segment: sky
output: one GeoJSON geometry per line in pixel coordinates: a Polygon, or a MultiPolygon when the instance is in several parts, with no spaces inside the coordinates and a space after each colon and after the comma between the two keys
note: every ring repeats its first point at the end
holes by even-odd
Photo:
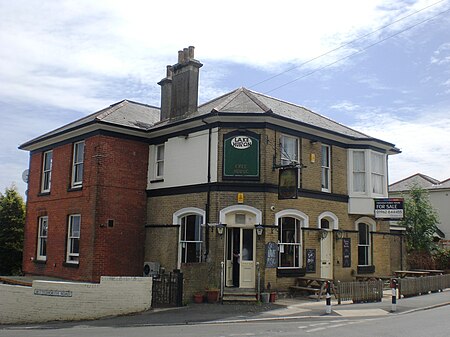
{"type": "Polygon", "coordinates": [[[24,142],[124,99],[160,106],[160,88],[157,84],[165,75],[165,66],[177,63],[177,50],[195,45],[195,58],[204,63],[200,75],[199,102],[203,103],[239,87],[243,87],[302,106],[369,135],[395,144],[403,153],[389,158],[389,184],[419,172],[440,180],[450,179],[450,0],[345,0],[217,1],[63,0],[0,0],[0,161],[0,192],[14,184],[23,196],[27,187],[22,180],[22,172],[28,168],[29,153],[17,148],[24,142]]]}

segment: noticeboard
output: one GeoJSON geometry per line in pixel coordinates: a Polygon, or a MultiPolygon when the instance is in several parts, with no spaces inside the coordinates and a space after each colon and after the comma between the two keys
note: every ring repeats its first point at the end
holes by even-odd
{"type": "Polygon", "coordinates": [[[342,241],[342,245],[343,245],[342,249],[343,253],[343,268],[347,268],[351,267],[351,239],[349,238],[343,238],[342,241]]]}
{"type": "Polygon", "coordinates": [[[404,215],[404,198],[383,198],[381,199],[374,199],[374,215],[376,219],[389,220],[402,220],[404,215]]]}
{"type": "Polygon", "coordinates": [[[310,273],[314,273],[316,270],[316,249],[306,249],[306,272],[310,273]]]}
{"type": "Polygon", "coordinates": [[[274,268],[278,267],[278,247],[277,243],[273,242],[268,242],[266,245],[265,249],[266,261],[266,268],[274,268]]]}

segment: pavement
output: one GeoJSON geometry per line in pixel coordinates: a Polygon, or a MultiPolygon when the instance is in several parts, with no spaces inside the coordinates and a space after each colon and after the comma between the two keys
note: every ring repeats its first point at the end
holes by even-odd
{"type": "Polygon", "coordinates": [[[326,303],[324,299],[320,301],[302,297],[279,299],[273,303],[248,304],[230,303],[222,304],[194,303],[178,308],[153,309],[141,313],[117,317],[113,317],[90,321],[74,322],[56,322],[27,325],[27,327],[42,328],[55,328],[75,326],[118,326],[122,327],[131,326],[154,326],[200,324],[235,323],[257,321],[300,319],[332,317],[334,320],[338,317],[375,317],[405,314],[420,310],[426,310],[450,304],[450,288],[442,292],[406,298],[397,299],[396,311],[391,313],[392,305],[391,291],[385,291],[382,302],[368,303],[360,303],[344,302],[339,305],[333,300],[331,306],[331,314],[326,314],[326,303]]]}

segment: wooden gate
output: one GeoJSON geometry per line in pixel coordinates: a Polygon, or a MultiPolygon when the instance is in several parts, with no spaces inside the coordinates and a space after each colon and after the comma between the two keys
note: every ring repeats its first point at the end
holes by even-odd
{"type": "Polygon", "coordinates": [[[180,271],[176,270],[174,272],[164,273],[153,277],[152,300],[152,308],[161,307],[182,306],[183,290],[183,275],[180,271]]]}

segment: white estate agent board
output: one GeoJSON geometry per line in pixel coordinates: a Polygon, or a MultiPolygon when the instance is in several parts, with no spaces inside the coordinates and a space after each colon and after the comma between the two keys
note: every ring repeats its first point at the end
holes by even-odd
{"type": "Polygon", "coordinates": [[[404,199],[402,198],[383,198],[381,199],[374,199],[375,204],[374,211],[374,215],[376,219],[391,220],[399,220],[403,219],[404,213],[403,203],[404,199]]]}

